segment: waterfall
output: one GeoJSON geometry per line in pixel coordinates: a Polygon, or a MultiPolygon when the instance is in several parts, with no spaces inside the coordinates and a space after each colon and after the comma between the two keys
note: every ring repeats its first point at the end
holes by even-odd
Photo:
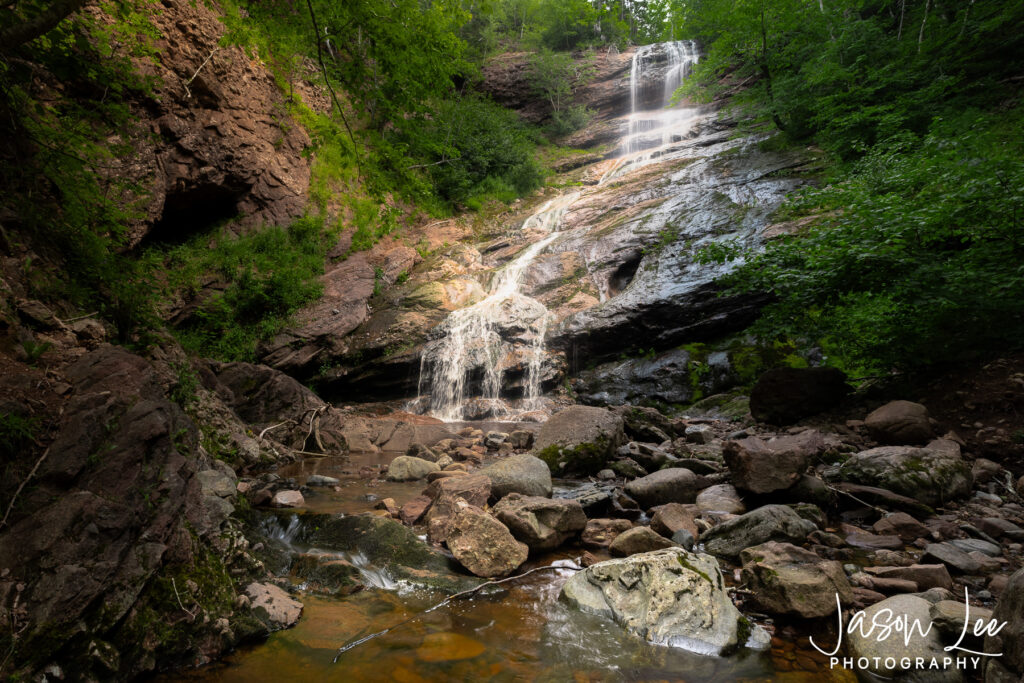
{"type": "Polygon", "coordinates": [[[480,386],[479,397],[487,403],[494,416],[508,418],[517,414],[501,397],[502,377],[506,371],[519,367],[524,371],[523,398],[518,413],[540,408],[545,336],[549,313],[542,303],[521,293],[521,288],[528,268],[537,256],[557,237],[562,218],[580,192],[572,192],[550,200],[524,222],[521,228],[523,234],[541,236],[494,275],[487,297],[478,303],[453,312],[435,330],[435,339],[428,343],[421,357],[419,393],[422,397],[425,387],[430,395],[430,414],[447,421],[465,419],[465,404],[475,380],[480,386]],[[516,341],[526,346],[525,359],[517,350],[516,341]],[[482,377],[472,377],[475,368],[482,368],[482,377]]]}
{"type": "Polygon", "coordinates": [[[629,169],[635,169],[660,156],[662,147],[684,138],[699,112],[693,108],[667,108],[674,93],[699,59],[696,44],[692,41],[673,41],[640,47],[633,55],[630,74],[630,96],[631,110],[626,134],[620,144],[622,155],[616,164],[602,176],[601,183],[629,169]]]}
{"type": "MultiPolygon", "coordinates": [[[[429,396],[429,414],[449,422],[467,419],[468,400],[484,402],[471,411],[476,415],[486,413],[505,420],[542,407],[541,396],[545,353],[544,340],[551,315],[543,303],[522,293],[522,285],[531,263],[558,237],[563,216],[581,193],[577,190],[548,201],[523,223],[519,232],[536,240],[494,274],[486,299],[453,312],[435,328],[421,356],[418,396],[409,409],[422,409],[422,397],[429,396]],[[522,374],[522,399],[515,408],[502,398],[503,378],[517,372],[522,374]]],[[[674,41],[640,47],[633,55],[630,74],[630,112],[627,132],[621,143],[623,155],[597,183],[644,164],[660,155],[658,149],[685,136],[697,112],[693,109],[665,109],[673,94],[698,59],[696,45],[691,41],[674,41]]]]}

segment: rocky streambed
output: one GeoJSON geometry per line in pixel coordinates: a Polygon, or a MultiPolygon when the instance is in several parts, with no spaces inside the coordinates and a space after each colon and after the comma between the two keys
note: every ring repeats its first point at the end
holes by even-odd
{"type": "MultiPolygon", "coordinates": [[[[994,462],[969,457],[955,432],[943,429],[920,404],[896,400],[858,419],[813,418],[785,428],[709,415],[670,418],[650,408],[570,406],[543,424],[420,424],[404,451],[381,448],[304,461],[240,483],[256,506],[250,519],[271,585],[303,612],[282,610],[280,630],[262,644],[240,649],[223,663],[184,677],[208,680],[277,680],[294,676],[370,680],[854,680],[854,674],[825,656],[840,639],[840,627],[860,610],[932,623],[929,633],[902,646],[845,632],[837,655],[882,662],[876,673],[908,680],[981,680],[988,660],[988,681],[1021,675],[1013,644],[1021,631],[1020,601],[1024,506],[1007,472],[994,462]],[[964,629],[978,620],[1009,623],[988,639],[969,634],[960,647],[1007,656],[981,659],[964,669],[941,663],[964,629]],[[940,661],[933,678],[909,678],[898,662],[886,670],[886,657],[904,652],[940,661]],[[447,596],[546,566],[521,578],[483,588],[437,607],[447,596]]],[[[371,418],[352,419],[342,429],[367,431],[371,418]]],[[[794,371],[800,382],[821,373],[794,371]]],[[[768,404],[785,413],[784,396],[768,404]]]]}

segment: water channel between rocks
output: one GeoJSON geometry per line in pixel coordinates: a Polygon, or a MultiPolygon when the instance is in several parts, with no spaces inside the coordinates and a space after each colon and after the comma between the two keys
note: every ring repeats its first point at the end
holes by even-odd
{"type": "MultiPolygon", "coordinates": [[[[773,639],[771,651],[759,652],[743,649],[729,657],[706,657],[680,649],[650,645],[610,620],[573,610],[557,598],[571,570],[544,571],[446,606],[346,652],[336,664],[332,661],[340,645],[390,627],[442,601],[444,593],[407,587],[389,580],[387,568],[362,565],[365,583],[391,586],[387,588],[370,587],[347,596],[317,595],[304,590],[300,578],[292,577],[304,606],[303,616],[294,628],[272,634],[266,642],[245,646],[213,666],[163,677],[162,681],[245,682],[249,683],[315,680],[344,681],[738,681],[854,681],[841,671],[830,672],[826,659],[811,648],[806,636],[828,632],[829,623],[815,623],[773,639]]],[[[392,460],[398,453],[353,453],[347,456],[310,459],[279,471],[302,485],[312,473],[340,479],[337,489],[318,488],[307,498],[304,510],[260,514],[277,515],[276,535],[285,537],[292,516],[307,513],[356,514],[373,512],[377,500],[390,496],[400,505],[422,492],[424,482],[391,483],[366,476],[392,460]]],[[[585,548],[570,544],[553,553],[531,558],[521,571],[581,556],[585,548]]],[[[580,483],[555,480],[555,496],[580,483]]]]}

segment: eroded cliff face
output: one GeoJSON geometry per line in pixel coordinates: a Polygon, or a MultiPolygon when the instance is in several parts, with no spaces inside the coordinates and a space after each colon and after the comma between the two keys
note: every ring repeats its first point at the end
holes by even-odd
{"type": "MultiPolygon", "coordinates": [[[[309,157],[303,153],[311,144],[305,130],[290,120],[281,92],[273,77],[257,57],[224,40],[225,28],[218,10],[207,3],[184,0],[160,0],[149,16],[159,35],[154,42],[156,59],[137,59],[134,66],[141,75],[152,78],[153,87],[148,97],[130,103],[139,122],[130,142],[136,154],[115,159],[111,173],[140,182],[145,216],[133,226],[129,240],[132,246],[144,240],[178,242],[203,232],[224,219],[239,216],[241,226],[282,223],[303,213],[310,178],[309,157]]],[[[110,21],[98,6],[88,7],[101,23],[110,21]]]]}

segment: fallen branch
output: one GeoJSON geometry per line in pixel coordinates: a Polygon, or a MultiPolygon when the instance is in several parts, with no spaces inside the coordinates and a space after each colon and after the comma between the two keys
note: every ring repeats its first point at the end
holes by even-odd
{"type": "MultiPolygon", "coordinates": [[[[402,626],[419,619],[425,615],[449,604],[455,599],[470,596],[485,588],[517,580],[539,571],[566,569],[573,571],[581,571],[583,567],[572,567],[550,565],[534,568],[520,574],[496,580],[488,581],[472,588],[449,596],[437,604],[410,617],[388,628],[343,645],[338,651],[332,663],[337,663],[342,654],[364,643],[389,633],[402,626]]],[[[579,563],[580,557],[575,562],[579,563]]]]}
{"type": "Polygon", "coordinates": [[[183,605],[176,587],[175,579],[172,576],[172,587],[174,591],[179,605],[182,610],[194,621],[196,615],[191,611],[185,608],[183,605]]]}
{"type": "Polygon", "coordinates": [[[826,488],[834,492],[844,495],[861,504],[877,512],[884,514],[888,512],[887,510],[879,506],[868,503],[848,492],[830,485],[819,478],[819,482],[820,480],[826,488]]]}
{"type": "Polygon", "coordinates": [[[219,45],[213,49],[204,62],[200,65],[192,76],[192,77],[183,83],[187,95],[187,99],[191,99],[192,95],[189,86],[197,77],[202,69],[207,65],[214,55],[220,48],[219,45]]]}
{"type": "Polygon", "coordinates": [[[68,320],[63,320],[55,316],[55,319],[59,322],[63,324],[67,324],[92,317],[98,315],[99,311],[95,311],[90,313],[67,319],[68,320]]]}
{"type": "Polygon", "coordinates": [[[267,432],[288,424],[290,423],[297,425],[296,421],[289,419],[274,425],[269,426],[261,431],[257,438],[258,442],[263,440],[264,436],[267,432]]]}
{"type": "Polygon", "coordinates": [[[10,501],[6,510],[3,518],[0,522],[0,528],[4,527],[18,497],[28,482],[36,473],[38,469],[47,456],[50,448],[47,448],[37,461],[28,475],[21,483],[15,492],[10,501]]]}

